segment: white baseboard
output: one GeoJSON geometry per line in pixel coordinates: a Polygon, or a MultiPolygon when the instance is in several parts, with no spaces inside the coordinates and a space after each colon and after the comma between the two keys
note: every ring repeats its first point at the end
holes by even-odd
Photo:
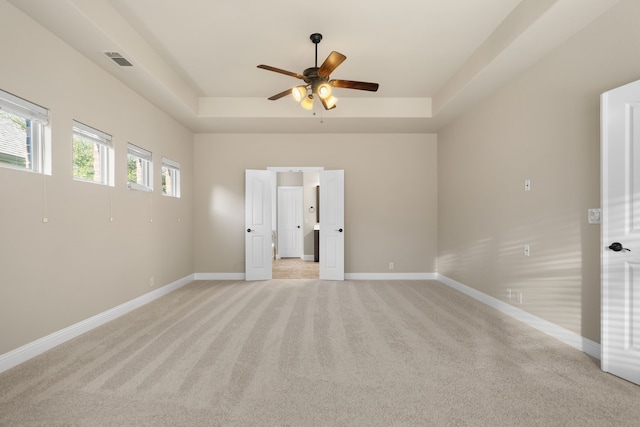
{"type": "Polygon", "coordinates": [[[306,255],[303,256],[303,260],[306,261],[314,261],[315,258],[313,254],[309,255],[304,254],[306,255]]]}
{"type": "Polygon", "coordinates": [[[240,280],[245,281],[245,273],[194,273],[194,280],[240,280]]]}
{"type": "Polygon", "coordinates": [[[190,275],[108,310],[27,344],[7,353],[0,355],[0,373],[43,353],[59,345],[121,316],[154,300],[195,280],[194,275],[190,275]]]}
{"type": "Polygon", "coordinates": [[[438,275],[435,273],[345,273],[345,279],[350,280],[438,280],[438,275]]]}
{"type": "MultiPolygon", "coordinates": [[[[348,280],[439,280],[439,276],[435,273],[345,273],[345,279],[348,280]]],[[[245,273],[194,273],[194,280],[245,280],[245,273]]]]}
{"type": "Polygon", "coordinates": [[[514,318],[583,352],[595,358],[600,359],[601,355],[601,345],[555,324],[527,312],[498,299],[483,293],[447,277],[438,274],[437,280],[497,310],[514,318]]]}

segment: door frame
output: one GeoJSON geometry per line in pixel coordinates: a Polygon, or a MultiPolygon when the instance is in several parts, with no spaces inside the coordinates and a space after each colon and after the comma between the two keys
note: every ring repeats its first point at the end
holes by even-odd
{"type": "MultiPolygon", "coordinates": [[[[266,170],[274,172],[318,172],[320,173],[325,171],[325,168],[321,166],[301,167],[288,166],[284,166],[272,167],[270,166],[266,168],[266,170]]],[[[277,180],[274,178],[272,186],[272,193],[274,196],[274,198],[277,193],[277,180]]],[[[343,260],[342,261],[342,273],[344,278],[344,253],[342,253],[343,260]]],[[[273,218],[274,226],[277,218],[275,212],[273,212],[273,218]]],[[[322,186],[320,190],[322,193],[322,186]]],[[[274,205],[274,203],[271,204],[274,205]]]]}
{"type": "MultiPolygon", "coordinates": [[[[274,172],[272,182],[272,201],[277,200],[277,172],[317,172],[324,171],[326,168],[318,166],[316,167],[298,167],[286,166],[284,167],[266,167],[266,170],[274,172]]],[[[272,230],[277,230],[277,203],[272,203],[272,230]]]]}
{"type": "MultiPolygon", "coordinates": [[[[274,172],[273,176],[272,185],[272,230],[277,230],[277,202],[275,202],[277,199],[277,173],[280,172],[286,173],[291,172],[301,173],[308,172],[320,172],[325,170],[325,168],[321,166],[309,167],[285,166],[279,166],[275,167],[271,166],[267,166],[266,170],[274,172]]],[[[303,254],[304,259],[304,243],[302,248],[303,254]]],[[[304,241],[304,232],[301,237],[304,241]]],[[[304,189],[303,192],[304,195],[304,189]]],[[[276,250],[277,253],[277,247],[276,250]]]]}

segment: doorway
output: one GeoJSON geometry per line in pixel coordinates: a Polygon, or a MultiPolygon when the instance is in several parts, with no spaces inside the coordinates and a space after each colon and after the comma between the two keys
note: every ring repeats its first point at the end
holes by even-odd
{"type": "MultiPolygon", "coordinates": [[[[276,205],[277,173],[281,168],[267,168],[267,170],[245,170],[245,281],[272,280],[272,264],[275,257],[273,233],[276,223],[276,205]]],[[[344,170],[324,170],[324,168],[301,168],[317,171],[319,176],[319,198],[317,204],[320,221],[318,233],[313,233],[314,238],[318,234],[319,280],[344,280],[344,237],[345,233],[344,222],[344,170]]],[[[284,172],[293,172],[289,167],[284,172]]],[[[318,186],[309,189],[313,192],[318,186]]],[[[314,209],[311,205],[308,212],[314,209]]]]}
{"type": "Polygon", "coordinates": [[[318,171],[276,171],[276,200],[273,218],[274,257],[272,264],[272,279],[319,279],[319,263],[314,262],[314,229],[317,223],[317,198],[315,189],[320,181],[318,171]]]}

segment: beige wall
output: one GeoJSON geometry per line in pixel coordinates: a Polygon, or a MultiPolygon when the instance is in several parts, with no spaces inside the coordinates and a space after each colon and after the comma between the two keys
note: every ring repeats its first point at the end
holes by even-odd
{"type": "Polygon", "coordinates": [[[600,207],[599,176],[599,96],[602,92],[640,78],[640,1],[623,2],[514,81],[508,83],[464,116],[438,134],[439,168],[439,252],[438,271],[442,274],[504,301],[506,288],[524,291],[523,309],[597,342],[600,336],[600,226],[587,224],[587,209],[600,207]],[[532,191],[527,193],[523,189],[525,179],[532,179],[532,191]],[[524,244],[531,244],[531,257],[523,257],[524,244]]]}
{"type": "Polygon", "coordinates": [[[388,261],[395,261],[395,273],[435,273],[437,230],[436,203],[437,196],[436,135],[203,135],[195,136],[195,225],[197,232],[195,238],[195,270],[200,273],[244,273],[244,169],[265,169],[270,166],[321,166],[327,169],[345,169],[345,273],[388,273],[388,261]]]}
{"type": "Polygon", "coordinates": [[[4,353],[193,273],[192,134],[180,125],[4,1],[0,1],[0,88],[49,108],[51,113],[53,171],[50,177],[0,167],[0,354],[4,353]],[[73,181],[72,176],[71,126],[74,119],[114,135],[116,178],[114,188],[73,181]],[[126,190],[126,145],[128,141],[154,152],[155,191],[151,194],[126,190]],[[182,170],[182,199],[171,199],[160,195],[160,160],[163,155],[180,163],[182,170]],[[150,277],[154,277],[155,286],[150,288],[150,277]],[[43,216],[48,217],[49,223],[42,223],[43,216]]]}
{"type": "Polygon", "coordinates": [[[244,170],[280,166],[316,166],[345,170],[345,269],[347,273],[388,273],[388,262],[395,262],[395,273],[438,272],[502,300],[507,287],[524,292],[523,309],[598,342],[600,321],[599,303],[599,226],[587,224],[587,208],[599,207],[599,93],[640,78],[640,2],[623,0],[614,9],[514,81],[509,82],[438,135],[245,135],[194,135],[5,2],[0,0],[0,87],[52,110],[53,176],[45,176],[0,168],[0,355],[150,291],[150,276],[158,287],[193,273],[244,273],[244,170]],[[72,181],[71,172],[71,122],[74,118],[114,135],[116,151],[116,187],[110,188],[72,181]],[[127,190],[125,185],[127,141],[151,150],[156,160],[155,187],[160,187],[159,158],[163,155],[182,164],[182,198],[178,200],[127,190]],[[532,179],[533,191],[525,194],[522,181],[532,179]],[[522,245],[531,244],[532,257],[522,256],[522,245]]]}

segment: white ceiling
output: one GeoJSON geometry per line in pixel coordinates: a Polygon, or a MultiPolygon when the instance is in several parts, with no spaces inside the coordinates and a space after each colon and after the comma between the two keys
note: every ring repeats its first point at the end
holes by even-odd
{"type": "Polygon", "coordinates": [[[292,0],[47,0],[8,0],[62,39],[195,132],[236,133],[431,133],[512,77],[522,71],[615,4],[617,0],[403,0],[373,2],[326,0],[319,2],[292,0]],[[295,78],[256,68],[261,63],[298,73],[314,65],[315,48],[308,36],[317,32],[324,36],[318,47],[318,64],[333,50],[346,54],[347,60],[332,73],[331,78],[380,83],[378,93],[337,88],[338,108],[325,112],[317,101],[313,112],[304,111],[289,95],[275,102],[266,99],[301,82],[295,78]],[[120,68],[104,56],[105,51],[120,52],[134,67],[120,68]]]}

